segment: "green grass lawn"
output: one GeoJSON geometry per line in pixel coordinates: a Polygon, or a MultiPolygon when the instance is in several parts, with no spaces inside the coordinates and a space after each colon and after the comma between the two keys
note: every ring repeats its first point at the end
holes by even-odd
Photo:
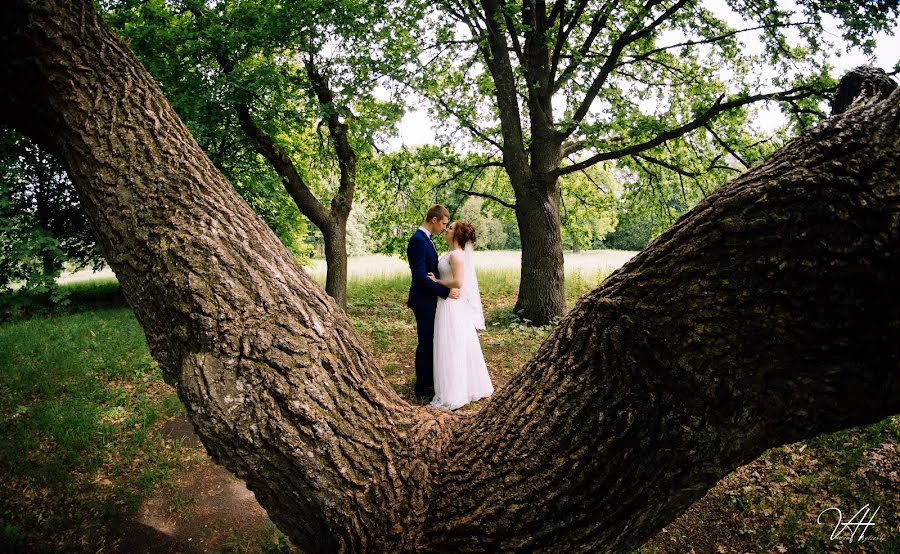
{"type": "MultiPolygon", "coordinates": [[[[192,456],[164,438],[160,430],[162,422],[183,411],[172,389],[163,383],[156,363],[149,356],[142,332],[130,310],[123,305],[114,280],[74,283],[71,305],[0,324],[0,469],[4,477],[0,482],[0,548],[102,551],[152,492],[174,484],[192,456]]],[[[820,552],[835,546],[828,539],[831,529],[815,525],[815,516],[830,504],[854,511],[866,503],[881,507],[874,533],[886,540],[863,545],[863,551],[899,552],[900,464],[897,447],[900,437],[900,417],[771,450],[723,480],[689,511],[642,548],[639,552],[820,552]]],[[[407,274],[395,271],[350,274],[348,315],[390,383],[408,400],[416,401],[412,393],[415,324],[411,313],[404,305],[408,288],[407,274]]],[[[484,267],[479,274],[488,328],[479,335],[494,382],[500,387],[534,353],[549,329],[522,326],[512,313],[518,282],[516,267],[484,267]]],[[[567,279],[567,300],[570,307],[580,295],[598,284],[607,270],[571,267],[567,279]]]]}
{"type": "Polygon", "coordinates": [[[2,546],[34,545],[91,549],[104,545],[112,527],[134,514],[146,494],[161,483],[178,462],[177,453],[168,452],[159,435],[153,432],[156,423],[182,409],[171,389],[163,384],[156,364],[148,354],[143,333],[128,307],[104,308],[91,311],[11,322],[0,326],[0,462],[0,524],[2,528],[2,546]]]}

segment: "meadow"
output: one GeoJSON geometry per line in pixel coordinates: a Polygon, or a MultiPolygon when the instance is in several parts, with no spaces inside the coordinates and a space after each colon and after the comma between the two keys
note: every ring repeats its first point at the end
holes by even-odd
{"type": "MultiPolygon", "coordinates": [[[[166,426],[185,417],[174,390],[164,383],[131,310],[124,303],[113,275],[68,275],[69,306],[22,313],[0,325],[0,470],[5,477],[0,483],[0,551],[119,551],[134,528],[132,523],[151,497],[167,499],[161,509],[167,519],[178,522],[200,519],[203,490],[186,491],[180,485],[210,463],[204,451],[164,432],[166,426]]],[[[725,478],[703,498],[638,551],[643,553],[708,552],[820,552],[841,546],[829,539],[833,525],[816,525],[816,516],[829,505],[855,511],[865,504],[881,508],[868,535],[880,539],[852,545],[855,551],[900,552],[900,455],[900,417],[770,450],[725,478]]],[[[351,259],[348,315],[387,379],[402,397],[417,403],[412,390],[415,321],[404,305],[409,271],[400,260],[382,255],[351,259]]],[[[550,328],[527,326],[512,313],[518,284],[517,252],[476,252],[488,328],[480,334],[483,348],[495,385],[502,386],[536,350],[550,328]]],[[[176,550],[270,552],[294,550],[283,536],[270,526],[252,536],[238,527],[199,535],[194,543],[173,543],[176,550]]],[[[631,256],[630,252],[600,251],[566,255],[568,307],[631,256]]],[[[308,271],[322,281],[322,266],[314,263],[308,271]]]]}

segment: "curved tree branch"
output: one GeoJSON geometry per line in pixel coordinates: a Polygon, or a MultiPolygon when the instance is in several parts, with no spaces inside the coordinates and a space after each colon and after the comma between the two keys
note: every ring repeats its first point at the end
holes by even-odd
{"type": "Polygon", "coordinates": [[[456,188],[455,190],[464,194],[468,196],[472,196],[479,197],[491,200],[503,206],[514,210],[516,208],[515,204],[501,199],[500,198],[490,194],[466,189],[456,188]]]}
{"type": "Polygon", "coordinates": [[[352,207],[356,183],[356,154],[350,142],[348,125],[341,118],[334,100],[334,95],[326,79],[317,66],[314,53],[310,52],[304,61],[308,78],[328,125],[330,136],[336,151],[340,168],[339,186],[338,193],[331,199],[331,213],[339,216],[342,221],[346,221],[352,207]]]}
{"type": "Polygon", "coordinates": [[[886,307],[878,303],[900,280],[900,90],[884,102],[867,104],[824,124],[792,142],[770,158],[709,195],[631,261],[577,303],[526,366],[450,443],[440,487],[454,494],[436,495],[430,537],[444,549],[462,548],[474,536],[486,550],[527,549],[629,551],[683,511],[735,467],[747,463],[768,448],[845,427],[876,421],[900,410],[900,300],[893,296],[886,307]]]}
{"type": "Polygon", "coordinates": [[[240,127],[253,145],[255,150],[268,160],[279,174],[286,189],[302,213],[321,229],[327,229],[330,225],[330,211],[316,197],[306,184],[297,171],[290,157],[276,141],[257,125],[250,112],[249,105],[237,103],[234,107],[240,127]]]}
{"type": "Polygon", "coordinates": [[[811,86],[803,86],[773,93],[751,95],[724,102],[724,95],[720,96],[707,111],[688,123],[662,133],[650,140],[623,148],[618,150],[598,153],[582,161],[572,165],[559,168],[555,173],[559,176],[582,170],[601,161],[615,159],[645,151],[704,126],[717,115],[731,109],[756,102],[768,100],[776,100],[789,102],[815,95],[819,95],[834,89],[817,89],[811,86]]]}

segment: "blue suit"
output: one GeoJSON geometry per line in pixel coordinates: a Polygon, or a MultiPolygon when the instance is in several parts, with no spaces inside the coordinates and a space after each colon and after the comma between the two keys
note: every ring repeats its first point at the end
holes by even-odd
{"type": "Polygon", "coordinates": [[[418,229],[408,241],[407,256],[412,276],[407,305],[414,313],[417,325],[418,344],[415,357],[416,378],[415,393],[420,396],[428,396],[434,393],[433,368],[433,345],[434,323],[437,301],[438,297],[445,298],[449,295],[450,289],[428,278],[427,273],[438,275],[438,256],[434,245],[424,231],[418,229]]]}

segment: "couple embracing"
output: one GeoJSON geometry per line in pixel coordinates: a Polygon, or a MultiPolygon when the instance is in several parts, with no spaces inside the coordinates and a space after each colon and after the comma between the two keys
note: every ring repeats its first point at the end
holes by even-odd
{"type": "Polygon", "coordinates": [[[444,206],[434,205],[428,211],[424,222],[409,240],[407,255],[412,277],[407,305],[415,313],[418,341],[415,358],[416,378],[415,392],[419,396],[433,396],[431,406],[455,409],[492,394],[493,389],[483,356],[476,329],[485,329],[483,312],[472,253],[475,239],[475,231],[471,224],[459,221],[449,224],[449,212],[444,206]],[[433,239],[442,232],[450,250],[439,258],[433,239]]]}

